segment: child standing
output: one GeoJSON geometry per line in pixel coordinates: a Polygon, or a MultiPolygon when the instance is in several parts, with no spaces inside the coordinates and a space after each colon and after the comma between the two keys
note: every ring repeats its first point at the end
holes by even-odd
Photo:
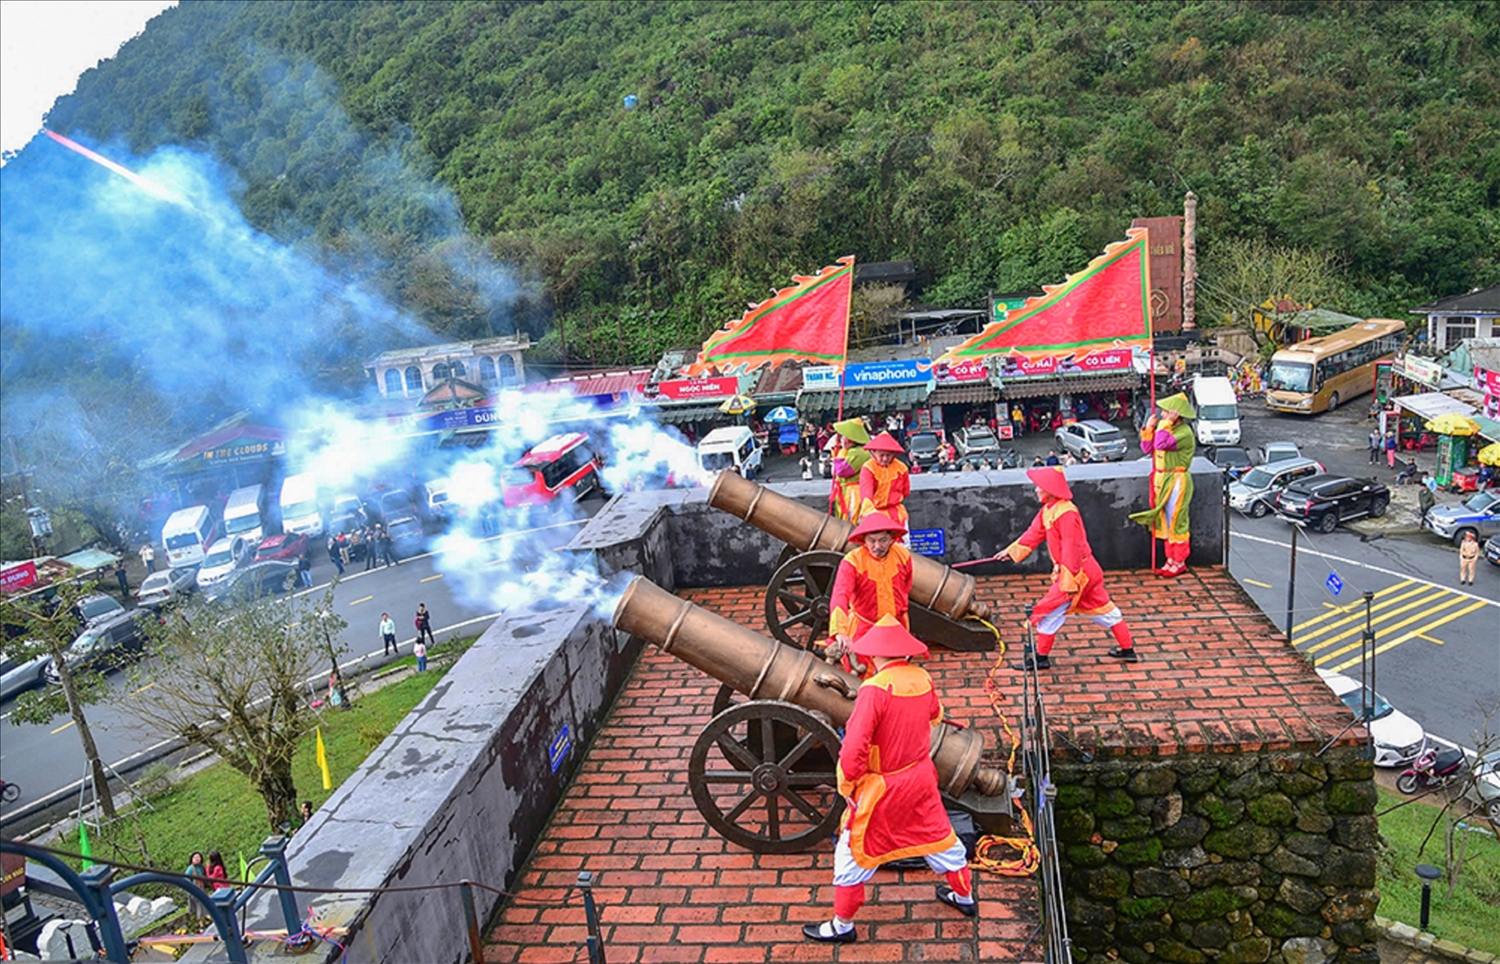
{"type": "Polygon", "coordinates": [[[413,648],[413,652],[417,660],[417,672],[425,672],[427,663],[427,647],[419,636],[413,648]]]}

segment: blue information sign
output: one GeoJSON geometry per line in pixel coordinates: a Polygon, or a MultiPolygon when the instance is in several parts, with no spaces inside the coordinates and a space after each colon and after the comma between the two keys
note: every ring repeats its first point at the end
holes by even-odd
{"type": "Polygon", "coordinates": [[[928,556],[940,556],[946,554],[946,541],[944,529],[910,530],[909,535],[909,546],[912,552],[928,556]]]}
{"type": "Polygon", "coordinates": [[[569,725],[564,724],[549,746],[549,759],[552,773],[557,771],[566,757],[571,745],[569,725]]]}
{"type": "Polygon", "coordinates": [[[1325,583],[1326,588],[1335,596],[1339,595],[1343,586],[1342,580],[1337,574],[1331,572],[1325,583]]]}

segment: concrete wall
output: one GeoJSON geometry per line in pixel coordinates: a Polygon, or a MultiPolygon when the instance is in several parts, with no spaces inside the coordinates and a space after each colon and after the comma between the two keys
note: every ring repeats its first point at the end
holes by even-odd
{"type": "MultiPolygon", "coordinates": [[[[639,646],[595,617],[589,606],[577,605],[509,613],[496,622],[450,670],[435,689],[366,760],[291,842],[287,857],[295,884],[333,891],[476,880],[498,888],[509,886],[541,833],[638,654],[639,646]]],[[[324,923],[350,927],[349,960],[458,962],[469,953],[462,907],[456,888],[375,895],[347,893],[313,901],[324,923]]],[[[251,916],[251,931],[284,926],[263,900],[251,916]]],[[[476,889],[474,894],[482,920],[495,907],[496,895],[476,889]]]]}

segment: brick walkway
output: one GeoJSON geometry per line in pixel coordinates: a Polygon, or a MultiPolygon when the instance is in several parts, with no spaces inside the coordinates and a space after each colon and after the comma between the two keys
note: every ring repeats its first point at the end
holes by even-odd
{"type": "MultiPolygon", "coordinates": [[[[548,962],[581,959],[585,932],[581,903],[561,904],[580,869],[593,872],[610,964],[656,961],[1038,961],[1036,893],[1032,881],[979,874],[980,918],[972,922],[933,900],[935,878],[930,873],[881,871],[858,918],[862,942],[835,948],[803,941],[799,925],[827,918],[831,904],[832,847],[824,841],[805,854],[755,856],[709,829],[690,797],[685,776],[691,747],[708,719],[717,684],[678,660],[647,649],[514,890],[520,896],[504,909],[485,954],[488,961],[548,962]]],[[[1102,658],[1111,638],[1087,620],[1072,620],[1059,638],[1057,667],[1044,684],[1052,729],[1097,752],[1140,755],[1272,747],[1339,731],[1348,715],[1224,570],[1207,568],[1175,582],[1168,595],[1149,573],[1110,573],[1110,590],[1131,620],[1144,659],[1132,667],[1102,658]]],[[[935,650],[928,664],[951,717],[984,727],[991,761],[1003,765],[1002,736],[982,687],[995,657],[935,650]]],[[[1026,606],[1044,591],[1043,576],[981,579],[981,598],[999,600],[997,624],[1012,645],[1026,606]]],[[[683,595],[746,626],[763,626],[762,587],[689,591],[683,595]]],[[[1014,714],[1020,677],[1002,672],[1003,711],[1014,714]]]]}

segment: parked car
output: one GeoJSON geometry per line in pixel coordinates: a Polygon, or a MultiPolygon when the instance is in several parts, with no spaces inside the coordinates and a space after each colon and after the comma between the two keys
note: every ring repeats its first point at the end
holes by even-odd
{"type": "Polygon", "coordinates": [[[1484,806],[1486,815],[1492,824],[1500,828],[1500,748],[1490,751],[1474,762],[1473,778],[1465,793],[1473,802],[1484,806]]]}
{"type": "Polygon", "coordinates": [[[1249,471],[1254,466],[1249,453],[1245,448],[1234,446],[1218,446],[1212,450],[1211,459],[1230,480],[1238,479],[1249,471]]]}
{"type": "Polygon", "coordinates": [[[1440,537],[1451,540],[1456,544],[1461,544],[1470,531],[1481,538],[1500,534],[1500,495],[1486,491],[1476,493],[1463,503],[1434,506],[1428,513],[1424,525],[1440,537]]]}
{"type": "Polygon", "coordinates": [[[250,560],[254,547],[249,541],[239,536],[225,536],[207,546],[196,577],[198,587],[202,589],[221,581],[242,564],[250,560]]]}
{"type": "MultiPolygon", "coordinates": [[[[106,672],[119,666],[142,651],[145,643],[144,621],[152,617],[148,611],[138,609],[129,611],[85,629],[65,650],[69,669],[88,669],[106,672]]],[[[54,661],[49,657],[43,672],[47,682],[56,685],[61,683],[61,676],[54,661]]]]}
{"type": "Polygon", "coordinates": [[[1289,441],[1268,442],[1257,449],[1259,460],[1262,465],[1301,457],[1300,451],[1297,444],[1289,441]]]}
{"type": "Polygon", "coordinates": [[[910,435],[907,441],[908,455],[912,467],[927,471],[932,470],[938,462],[942,443],[937,434],[930,432],[921,432],[910,435]]]}
{"type": "Polygon", "coordinates": [[[1323,474],[1325,470],[1322,464],[1314,460],[1298,458],[1255,467],[1229,485],[1229,504],[1234,509],[1260,519],[1273,509],[1275,497],[1290,483],[1323,474]]]}
{"type": "Polygon", "coordinates": [[[414,515],[398,518],[391,518],[387,526],[392,545],[392,551],[398,559],[420,554],[425,549],[425,531],[420,521],[414,515]]]}
{"type": "MultiPolygon", "coordinates": [[[[1393,707],[1376,691],[1371,702],[1371,717],[1367,724],[1375,749],[1374,765],[1385,767],[1403,766],[1415,759],[1426,749],[1427,737],[1422,726],[1393,707]]],[[[1366,689],[1357,679],[1319,668],[1316,673],[1357,717],[1363,712],[1366,689]]]]}
{"type": "Polygon", "coordinates": [[[139,587],[136,594],[138,606],[158,612],[166,606],[191,594],[196,588],[197,567],[190,566],[170,569],[149,574],[139,587]]]}
{"type": "Polygon", "coordinates": [[[1092,419],[1063,426],[1055,432],[1055,440],[1061,448],[1081,459],[1085,454],[1093,461],[1123,459],[1127,451],[1127,442],[1124,435],[1113,425],[1103,420],[1092,419]]]}
{"type": "Polygon", "coordinates": [[[124,607],[116,598],[100,593],[84,596],[73,605],[73,613],[81,628],[87,627],[116,617],[125,611],[124,607]]]}
{"type": "Polygon", "coordinates": [[[43,685],[46,680],[44,673],[52,658],[46,655],[37,656],[24,660],[9,653],[0,652],[0,701],[7,701],[22,692],[43,685]]]}
{"type": "Polygon", "coordinates": [[[335,496],[329,518],[329,530],[335,534],[344,533],[363,528],[368,522],[361,500],[355,495],[346,493],[335,496]]]}
{"type": "Polygon", "coordinates": [[[404,491],[392,490],[381,494],[379,504],[380,515],[389,524],[396,520],[416,517],[417,513],[410,497],[404,491]]]}
{"type": "Polygon", "coordinates": [[[256,550],[253,562],[259,562],[275,559],[296,561],[307,551],[309,542],[306,533],[273,535],[264,540],[256,550]]]}
{"type": "Polygon", "coordinates": [[[983,455],[989,453],[999,453],[1000,441],[988,426],[976,425],[957,430],[954,434],[954,444],[958,456],[975,455],[983,455]]]}
{"type": "Polygon", "coordinates": [[[1486,559],[1492,564],[1500,567],[1500,536],[1492,536],[1483,544],[1483,553],[1486,559]]]}
{"type": "Polygon", "coordinates": [[[203,598],[210,603],[233,598],[254,598],[265,595],[283,593],[294,589],[298,585],[297,561],[273,559],[252,563],[234,571],[223,580],[204,590],[203,598]]]}
{"type": "Polygon", "coordinates": [[[1290,483],[1275,499],[1277,514],[1291,523],[1312,527],[1323,533],[1332,533],[1341,522],[1365,516],[1380,517],[1385,514],[1390,500],[1389,490],[1385,485],[1374,480],[1326,476],[1290,483]]]}

